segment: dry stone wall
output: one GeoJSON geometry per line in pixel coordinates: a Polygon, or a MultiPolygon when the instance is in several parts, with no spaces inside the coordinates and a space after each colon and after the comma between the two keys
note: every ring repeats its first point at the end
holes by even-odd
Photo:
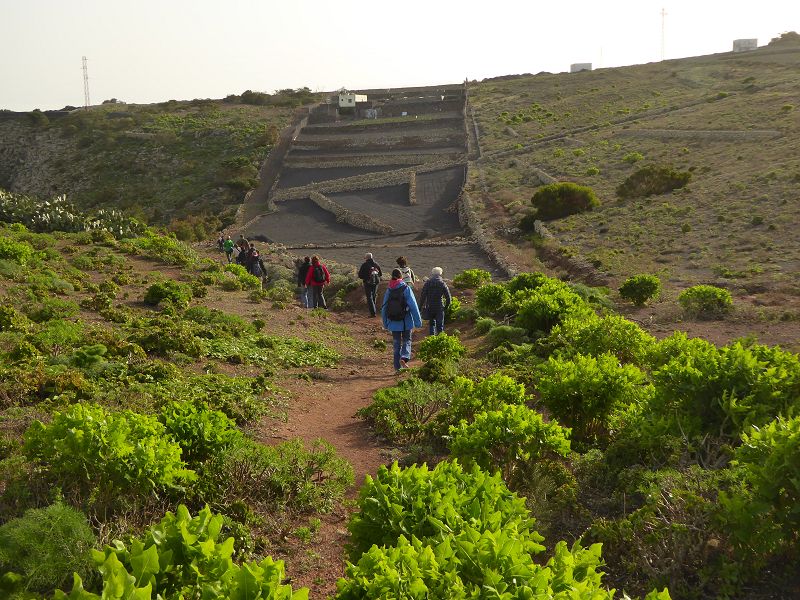
{"type": "Polygon", "coordinates": [[[412,172],[409,176],[409,193],[408,197],[409,199],[409,205],[417,205],[416,192],[417,183],[416,178],[416,172],[412,172]]]}
{"type": "Polygon", "coordinates": [[[311,192],[308,197],[318,206],[324,210],[333,214],[337,221],[366,231],[382,234],[389,234],[394,233],[394,229],[390,226],[368,215],[351,211],[318,192],[311,192]]]}

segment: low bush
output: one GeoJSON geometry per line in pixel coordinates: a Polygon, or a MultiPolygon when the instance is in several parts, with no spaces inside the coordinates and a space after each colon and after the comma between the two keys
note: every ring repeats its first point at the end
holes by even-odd
{"type": "Polygon", "coordinates": [[[532,197],[532,203],[536,211],[536,218],[542,220],[552,220],[587,211],[599,207],[600,203],[592,189],[569,182],[558,182],[541,187],[532,197]]]}
{"type": "Polygon", "coordinates": [[[639,274],[628,278],[619,289],[620,294],[623,299],[628,300],[638,306],[643,306],[647,301],[657,299],[661,292],[661,283],[659,278],[655,275],[639,274]]]}
{"type": "Polygon", "coordinates": [[[23,242],[19,242],[7,237],[0,237],[0,259],[9,260],[23,266],[29,263],[34,258],[34,249],[27,243],[23,242]]]}
{"type": "Polygon", "coordinates": [[[503,307],[509,303],[511,299],[511,295],[506,286],[499,284],[486,284],[479,288],[475,295],[475,306],[479,313],[483,315],[495,315],[499,313],[503,307]]]}
{"type": "Polygon", "coordinates": [[[644,374],[633,365],[620,365],[616,357],[607,353],[596,358],[579,354],[570,359],[551,358],[537,367],[538,391],[542,402],[559,422],[572,429],[572,439],[578,442],[589,444],[607,441],[609,437],[609,427],[612,415],[617,411],[648,400],[653,391],[652,385],[647,384],[644,374]]]}
{"type": "Polygon", "coordinates": [[[731,295],[729,291],[718,287],[707,285],[698,285],[686,289],[681,292],[678,297],[678,302],[689,315],[701,318],[719,318],[730,312],[733,303],[731,295]]]}
{"type": "Polygon", "coordinates": [[[261,279],[250,274],[244,266],[238,264],[233,263],[225,265],[224,270],[226,272],[231,273],[235,276],[241,287],[241,289],[261,289],[262,284],[261,279]]]}
{"type": "Polygon", "coordinates": [[[439,334],[426,337],[420,344],[417,355],[421,360],[426,361],[435,358],[446,360],[456,360],[466,354],[466,349],[458,338],[444,333],[439,334]]]}
{"type": "Polygon", "coordinates": [[[51,321],[68,319],[78,314],[80,310],[78,304],[70,300],[65,300],[55,297],[50,296],[41,299],[39,302],[32,302],[23,306],[23,310],[29,319],[38,323],[43,323],[51,321]]]}
{"type": "Polygon", "coordinates": [[[551,278],[539,272],[528,272],[526,273],[521,273],[513,277],[506,285],[507,288],[511,294],[525,290],[533,290],[538,288],[548,282],[552,281],[551,278]]]}
{"type": "Polygon", "coordinates": [[[475,323],[475,332],[480,335],[484,335],[497,325],[493,318],[485,317],[479,317],[475,323]]]}
{"type": "Polygon", "coordinates": [[[580,296],[563,285],[549,284],[528,292],[518,309],[515,324],[524,329],[532,336],[536,337],[548,334],[553,327],[568,317],[578,317],[589,316],[593,313],[580,296]]]}
{"type": "Polygon", "coordinates": [[[491,283],[492,277],[490,273],[484,270],[475,268],[476,269],[468,269],[456,275],[453,279],[454,286],[458,288],[467,288],[476,289],[486,284],[491,283]]]}
{"type": "Polygon", "coordinates": [[[165,427],[154,417],[126,411],[118,414],[108,413],[101,406],[75,404],[62,413],[56,412],[48,426],[36,420],[25,433],[24,454],[37,464],[42,477],[50,483],[75,492],[83,499],[88,499],[90,494],[101,500],[111,501],[118,495],[131,493],[145,495],[180,486],[196,479],[195,472],[186,469],[181,457],[181,447],[167,437],[165,427]]]}
{"type": "Polygon", "coordinates": [[[171,438],[181,446],[183,459],[190,466],[198,465],[226,449],[241,436],[241,432],[237,429],[234,421],[220,411],[210,410],[205,403],[194,401],[172,401],[161,409],[160,419],[171,438]]]}
{"type": "Polygon", "coordinates": [[[71,582],[75,572],[85,579],[91,576],[92,566],[91,552],[97,541],[84,514],[68,506],[58,503],[44,508],[27,510],[22,517],[10,520],[0,527],[0,573],[12,572],[22,577],[20,587],[25,591],[47,594],[71,582]]]}
{"type": "Polygon", "coordinates": [[[614,354],[621,363],[631,363],[642,366],[646,364],[649,356],[656,344],[656,339],[637,324],[619,315],[612,314],[602,317],[593,316],[589,317],[567,318],[553,328],[548,336],[540,341],[539,345],[546,355],[553,353],[566,357],[582,354],[596,357],[606,353],[614,354]]]}
{"type": "Polygon", "coordinates": [[[685,186],[691,178],[691,173],[678,171],[671,167],[655,165],[649,165],[639,169],[623,181],[617,188],[616,192],[619,197],[624,199],[645,197],[663,194],[685,186]]]}
{"type": "Polygon", "coordinates": [[[566,456],[570,452],[569,430],[562,427],[555,421],[544,422],[541,414],[523,405],[503,405],[499,410],[479,413],[471,424],[464,422],[450,428],[450,443],[451,455],[467,465],[474,463],[483,469],[492,472],[499,470],[505,482],[512,488],[516,487],[518,474],[527,470],[531,463],[541,459],[566,456]]]}
{"type": "Polygon", "coordinates": [[[450,303],[447,307],[445,313],[445,318],[447,322],[451,322],[460,319],[461,303],[455,296],[453,296],[450,303]]]}
{"type": "Polygon", "coordinates": [[[457,425],[462,421],[472,422],[477,414],[487,411],[500,410],[504,405],[525,403],[527,399],[524,385],[520,384],[510,377],[499,373],[495,373],[477,382],[459,376],[451,385],[451,397],[449,405],[437,416],[437,427],[441,435],[446,435],[451,425],[457,425]]]}
{"type": "Polygon", "coordinates": [[[357,410],[356,415],[370,423],[374,431],[392,443],[403,444],[419,443],[428,433],[428,425],[436,414],[449,404],[451,394],[448,388],[440,383],[429,383],[416,378],[410,378],[394,386],[376,391],[372,404],[357,410]]]}
{"type": "Polygon", "coordinates": [[[492,348],[496,348],[500,346],[517,345],[525,343],[528,339],[527,330],[521,328],[508,325],[496,325],[490,329],[487,335],[488,343],[492,348]]]}
{"type": "Polygon", "coordinates": [[[178,307],[187,307],[192,297],[191,286],[171,280],[165,280],[165,281],[152,284],[147,290],[144,299],[144,303],[153,306],[157,305],[164,300],[168,300],[178,307]]]}

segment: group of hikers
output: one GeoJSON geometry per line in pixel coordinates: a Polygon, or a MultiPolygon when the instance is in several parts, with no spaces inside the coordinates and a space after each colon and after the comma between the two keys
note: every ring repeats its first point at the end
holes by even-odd
{"type": "MultiPolygon", "coordinates": [[[[445,313],[452,299],[450,291],[442,276],[442,267],[434,267],[422,286],[418,302],[414,289],[418,279],[403,255],[396,259],[397,267],[393,269],[379,309],[384,328],[392,333],[394,354],[393,362],[396,372],[406,368],[411,358],[412,334],[413,328],[421,328],[423,319],[429,321],[429,333],[433,335],[443,332],[445,313]]],[[[304,257],[298,264],[296,283],[300,291],[300,302],[306,308],[328,309],[323,289],[331,283],[331,275],[327,267],[317,255],[304,257]]],[[[235,243],[230,236],[220,233],[217,243],[220,251],[225,253],[228,263],[236,262],[246,268],[249,273],[263,280],[266,275],[265,265],[255,245],[241,235],[235,243]]],[[[379,286],[383,278],[383,271],[370,252],[358,270],[358,278],[363,282],[370,318],[378,315],[377,295],[379,286]]]]}
{"type": "Polygon", "coordinates": [[[226,254],[227,261],[229,264],[234,262],[244,267],[250,274],[263,280],[266,276],[266,269],[263,260],[254,243],[249,241],[240,234],[239,238],[235,243],[230,236],[220,233],[217,241],[218,249],[226,254]]]}
{"type": "MultiPolygon", "coordinates": [[[[419,304],[413,289],[418,280],[404,255],[396,258],[397,268],[393,269],[381,306],[381,315],[384,328],[391,332],[393,337],[393,363],[396,371],[407,368],[411,357],[412,334],[413,328],[421,328],[423,320],[429,320],[429,333],[433,335],[443,332],[445,312],[452,299],[449,289],[442,277],[443,271],[441,267],[434,267],[429,278],[425,280],[419,295],[419,304]]],[[[364,262],[359,269],[358,276],[363,282],[368,307],[371,317],[377,316],[377,290],[383,275],[382,270],[371,253],[366,253],[364,262]]]]}

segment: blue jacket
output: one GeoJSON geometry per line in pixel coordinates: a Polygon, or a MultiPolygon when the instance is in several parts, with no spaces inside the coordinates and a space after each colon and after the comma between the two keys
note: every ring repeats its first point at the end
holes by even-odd
{"type": "Polygon", "coordinates": [[[412,289],[406,283],[401,280],[392,280],[389,285],[385,293],[381,309],[381,314],[384,328],[390,331],[402,331],[422,327],[422,322],[418,306],[412,289]],[[399,288],[404,289],[404,294],[408,310],[403,321],[392,321],[387,318],[387,303],[390,291],[392,288],[399,288]]]}

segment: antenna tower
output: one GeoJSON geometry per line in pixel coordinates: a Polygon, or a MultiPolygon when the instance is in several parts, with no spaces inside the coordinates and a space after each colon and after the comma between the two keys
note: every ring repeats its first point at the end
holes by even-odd
{"type": "Polygon", "coordinates": [[[661,61],[665,60],[665,19],[667,14],[664,8],[662,8],[661,15],[662,20],[661,35],[661,61]]]}
{"type": "Polygon", "coordinates": [[[88,73],[87,57],[83,55],[82,60],[83,77],[84,85],[85,109],[88,109],[90,105],[89,82],[88,73]]]}

